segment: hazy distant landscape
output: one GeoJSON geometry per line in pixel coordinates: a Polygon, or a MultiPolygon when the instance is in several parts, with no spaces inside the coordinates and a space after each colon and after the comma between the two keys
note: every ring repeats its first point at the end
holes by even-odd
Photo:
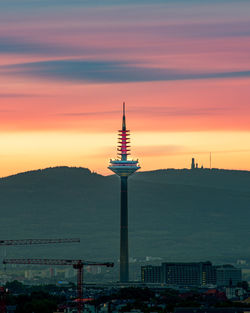
{"type": "MultiPolygon", "coordinates": [[[[211,260],[216,262],[227,261],[250,257],[250,248],[248,244],[250,212],[249,208],[250,192],[250,172],[244,171],[216,170],[175,170],[171,169],[137,173],[129,179],[129,216],[130,256],[135,257],[156,256],[163,257],[169,260],[211,260]]],[[[7,257],[62,257],[94,259],[105,260],[119,256],[119,215],[120,205],[119,198],[120,186],[119,178],[114,176],[104,176],[92,173],[88,169],[80,168],[57,167],[23,173],[0,179],[1,216],[0,223],[0,238],[4,239],[80,237],[81,244],[22,247],[7,247],[7,257]]]]}

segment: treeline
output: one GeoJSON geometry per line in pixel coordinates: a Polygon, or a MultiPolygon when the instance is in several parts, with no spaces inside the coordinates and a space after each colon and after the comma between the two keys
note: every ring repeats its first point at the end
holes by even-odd
{"type": "MultiPolygon", "coordinates": [[[[117,306],[123,305],[119,312],[129,312],[134,309],[139,309],[143,312],[155,312],[164,313],[173,312],[176,307],[234,307],[250,307],[250,304],[228,300],[224,292],[216,290],[211,290],[208,292],[201,292],[197,289],[191,290],[181,294],[178,290],[170,289],[154,290],[147,288],[134,288],[123,288],[114,290],[112,294],[96,296],[92,303],[95,307],[97,312],[106,303],[109,312],[115,311],[117,306]]],[[[16,306],[16,313],[51,313],[57,311],[57,309],[66,305],[77,305],[73,301],[75,297],[74,291],[76,287],[73,283],[71,287],[59,287],[54,285],[28,286],[16,281],[5,284],[5,287],[9,291],[6,295],[6,301],[7,305],[12,305],[16,306]]],[[[248,290],[248,284],[243,282],[240,286],[248,290]]]]}
{"type": "Polygon", "coordinates": [[[136,309],[143,311],[141,312],[149,313],[153,311],[161,313],[166,312],[173,312],[176,307],[213,307],[217,308],[224,307],[230,308],[231,307],[240,307],[245,308],[250,307],[250,304],[228,300],[223,292],[213,293],[215,294],[205,293],[201,293],[197,290],[193,290],[183,294],[176,290],[172,289],[167,289],[155,292],[151,289],[145,288],[123,288],[109,296],[101,296],[94,301],[96,307],[100,307],[100,304],[107,303],[109,308],[109,312],[111,312],[115,309],[115,305],[117,305],[116,300],[127,304],[120,309],[120,312],[129,312],[136,309]]]}
{"type": "MultiPolygon", "coordinates": [[[[16,313],[51,313],[57,311],[58,305],[66,302],[66,297],[58,294],[64,290],[65,288],[54,285],[46,285],[32,286],[23,284],[15,280],[16,281],[11,282],[7,282],[4,287],[6,291],[5,298],[5,302],[7,306],[16,306],[16,313]]],[[[72,286],[75,289],[74,283],[72,286]]]]}

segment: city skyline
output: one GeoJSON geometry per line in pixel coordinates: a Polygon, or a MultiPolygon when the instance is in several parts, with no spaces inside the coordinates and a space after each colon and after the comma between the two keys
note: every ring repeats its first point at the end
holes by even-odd
{"type": "Polygon", "coordinates": [[[217,168],[250,170],[249,159],[250,155],[249,90],[250,75],[249,52],[249,13],[250,5],[247,1],[233,1],[213,0],[207,3],[179,0],[174,2],[157,0],[153,4],[148,1],[129,1],[125,3],[110,0],[101,5],[98,1],[31,1],[3,0],[1,4],[0,21],[0,144],[1,150],[0,177],[35,169],[53,166],[82,166],[105,175],[110,174],[105,166],[110,157],[117,155],[114,147],[115,135],[114,130],[119,128],[120,105],[124,100],[127,105],[128,127],[133,130],[133,153],[143,160],[143,170],[152,170],[162,168],[189,168],[192,156],[204,167],[209,167],[209,154],[212,153],[212,166],[217,168]]]}

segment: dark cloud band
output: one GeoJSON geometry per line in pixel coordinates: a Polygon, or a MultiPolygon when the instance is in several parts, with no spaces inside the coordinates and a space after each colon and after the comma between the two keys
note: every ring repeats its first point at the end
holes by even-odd
{"type": "Polygon", "coordinates": [[[131,63],[115,61],[107,61],[71,60],[57,60],[38,62],[20,64],[4,66],[0,66],[0,71],[6,75],[26,76],[50,80],[74,81],[92,83],[118,83],[141,82],[164,81],[186,80],[201,79],[240,78],[250,77],[250,70],[240,71],[216,72],[192,72],[181,70],[154,68],[144,67],[131,63]]]}

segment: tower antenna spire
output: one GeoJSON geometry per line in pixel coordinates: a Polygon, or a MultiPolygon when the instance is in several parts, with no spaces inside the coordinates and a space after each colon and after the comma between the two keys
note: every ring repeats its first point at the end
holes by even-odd
{"type": "Polygon", "coordinates": [[[123,102],[123,117],[122,126],[122,130],[126,130],[126,123],[125,108],[125,102],[123,102]]]}

